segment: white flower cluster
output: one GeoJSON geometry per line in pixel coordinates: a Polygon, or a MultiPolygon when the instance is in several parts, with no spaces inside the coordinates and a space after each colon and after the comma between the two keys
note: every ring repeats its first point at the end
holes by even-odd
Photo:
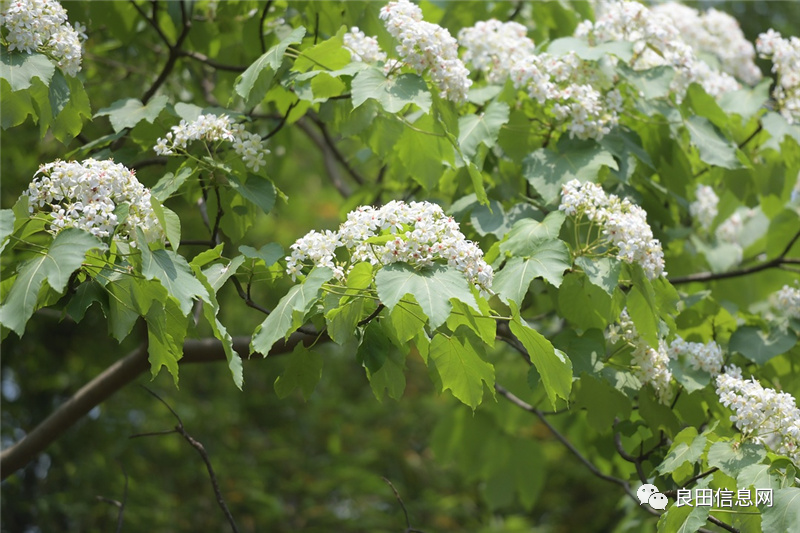
{"type": "Polygon", "coordinates": [[[396,48],[397,52],[406,64],[421,74],[428,70],[432,79],[439,88],[444,98],[459,103],[466,100],[468,90],[472,83],[468,71],[458,56],[458,43],[447,30],[437,25],[423,21],[421,8],[406,0],[396,0],[381,8],[380,16],[390,34],[400,43],[396,48]]]}
{"type": "Polygon", "coordinates": [[[696,9],[673,2],[655,5],[651,9],[653,13],[667,17],[678,30],[682,39],[697,52],[716,56],[723,71],[750,85],[755,85],[763,77],[755,62],[755,50],[753,44],[746,39],[736,19],[729,15],[712,8],[702,13],[696,9]]]}
{"type": "Polygon", "coordinates": [[[784,285],[781,289],[772,295],[771,299],[773,307],[785,315],[792,318],[800,318],[800,288],[793,288],[788,285],[784,285]]]}
{"type": "Polygon", "coordinates": [[[707,231],[711,226],[718,213],[717,205],[718,207],[719,198],[711,186],[704,185],[698,185],[695,194],[696,200],[690,204],[689,211],[691,216],[698,221],[702,229],[707,231]]]}
{"type": "Polygon", "coordinates": [[[246,131],[243,124],[236,123],[226,115],[201,114],[192,123],[182,119],[178,126],[173,126],[164,138],[159,138],[153,150],[160,155],[169,155],[174,154],[176,149],[181,150],[186,150],[188,144],[192,141],[200,140],[208,142],[225,141],[231,142],[236,153],[241,156],[246,166],[255,172],[265,165],[264,157],[270,151],[263,147],[261,136],[246,131]]]}
{"type": "Polygon", "coordinates": [[[345,266],[367,261],[374,265],[384,265],[397,262],[403,262],[416,266],[426,266],[442,260],[462,272],[469,281],[486,291],[490,289],[493,277],[493,269],[483,259],[483,253],[477,245],[470,241],[460,232],[458,223],[444,213],[440,206],[427,202],[411,202],[393,201],[379,208],[364,206],[350,212],[338,231],[310,232],[291,246],[291,256],[287,257],[287,271],[294,279],[308,260],[313,266],[332,268],[336,278],[341,281],[346,278],[345,266]],[[336,263],[336,250],[343,246],[349,255],[349,261],[336,263]],[[369,242],[371,238],[386,234],[390,239],[384,243],[369,242]]]}
{"type": "Polygon", "coordinates": [[[527,28],[521,24],[514,22],[502,22],[495,19],[491,19],[487,21],[479,21],[474,26],[460,30],[458,34],[458,42],[467,49],[463,56],[463,60],[485,74],[488,82],[494,84],[503,84],[508,77],[512,68],[520,57],[533,55],[535,47],[533,41],[527,37],[527,28]]]}
{"type": "Polygon", "coordinates": [[[658,349],[653,348],[640,338],[635,326],[626,309],[622,310],[618,324],[611,324],[605,334],[607,341],[614,344],[621,339],[635,348],[632,354],[632,363],[634,376],[642,383],[649,383],[653,388],[662,404],[668,404],[672,397],[672,390],[670,386],[672,374],[668,366],[670,358],[666,344],[663,340],[659,341],[658,349]]]}
{"type": "Polygon", "coordinates": [[[788,122],[793,123],[800,122],[800,39],[794,36],[789,39],[782,38],[780,33],[771,29],[764,33],[760,34],[756,42],[757,49],[761,57],[769,58],[773,63],[772,72],[777,73],[777,82],[773,94],[781,113],[788,122]]]}
{"type": "Polygon", "coordinates": [[[735,257],[735,264],[741,263],[743,256],[743,249],[741,243],[742,232],[746,223],[756,215],[757,211],[753,209],[748,209],[744,208],[736,211],[718,226],[715,231],[715,236],[719,242],[733,245],[735,257]]]}
{"type": "Polygon", "coordinates": [[[671,359],[679,359],[682,355],[695,370],[702,370],[713,376],[715,376],[721,372],[723,363],[723,357],[721,348],[717,343],[710,341],[704,344],[695,342],[688,342],[678,336],[670,344],[668,352],[671,359]]]}
{"type": "Polygon", "coordinates": [[[754,442],[766,445],[778,453],[787,456],[796,464],[800,464],[800,412],[792,395],[764,387],[754,379],[746,380],[742,378],[741,369],[735,366],[729,366],[716,379],[717,388],[716,392],[722,404],[732,409],[734,413],[730,418],[746,438],[751,438],[754,442]]]}
{"type": "Polygon", "coordinates": [[[650,383],[662,403],[667,404],[672,397],[671,381],[672,373],[669,368],[670,360],[685,359],[694,369],[705,371],[713,377],[720,373],[723,363],[722,351],[719,345],[712,341],[706,343],[688,342],[678,335],[668,346],[664,339],[658,341],[658,348],[653,348],[640,337],[627,309],[623,309],[617,324],[609,325],[605,333],[606,340],[613,345],[622,340],[633,347],[632,359],[633,373],[642,383],[650,383]]]}
{"type": "Polygon", "coordinates": [[[701,84],[707,93],[713,96],[718,96],[725,92],[740,89],[739,83],[729,74],[715,70],[696,56],[691,46],[681,38],[681,33],[667,15],[651,10],[639,2],[625,0],[621,2],[608,4],[596,22],[584,21],[576,27],[575,36],[587,37],[592,44],[616,41],[626,41],[634,43],[634,58],[631,66],[639,71],[662,65],[669,65],[676,69],[676,75],[671,84],[671,89],[679,102],[692,82],[701,84]]]}
{"type": "Polygon", "coordinates": [[[8,29],[6,38],[10,52],[16,49],[28,53],[41,52],[55,59],[59,68],[69,76],[76,76],[81,68],[81,40],[86,40],[85,28],[79,23],[75,23],[73,28],[68,22],[66,11],[57,0],[14,0],[9,2],[5,11],[0,14],[0,25],[8,29]]]}
{"type": "Polygon", "coordinates": [[[344,44],[350,51],[352,61],[370,63],[385,62],[387,58],[386,53],[382,51],[375,36],[367,36],[359,28],[354,26],[349,31],[345,33],[343,38],[344,44]]]}
{"type": "Polygon", "coordinates": [[[31,214],[43,212],[51,216],[49,231],[55,234],[68,227],[76,227],[101,238],[112,235],[123,240],[133,237],[136,227],[141,228],[148,240],[154,240],[162,237],[162,231],[150,203],[151,192],[137,180],[133,172],[121,164],[116,164],[110,160],[87,159],[82,162],[70,161],[56,161],[41,166],[24,194],[29,197],[29,210],[31,214]],[[114,211],[122,204],[129,204],[128,218],[120,222],[114,211]]]}
{"type": "Polygon", "coordinates": [[[562,200],[559,209],[569,216],[586,216],[592,223],[602,227],[602,234],[607,237],[608,243],[617,250],[617,258],[630,264],[635,262],[641,265],[650,280],[665,275],[663,254],[661,243],[654,238],[644,210],[627,199],[622,200],[615,195],[605,193],[601,186],[590,182],[582,184],[577,180],[572,180],[562,187],[562,200]]]}

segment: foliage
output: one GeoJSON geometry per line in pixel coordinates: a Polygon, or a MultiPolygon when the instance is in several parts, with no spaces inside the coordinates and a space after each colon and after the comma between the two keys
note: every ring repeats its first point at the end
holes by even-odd
{"type": "MultiPolygon", "coordinates": [[[[725,91],[675,63],[622,40],[603,42],[583,21],[602,17],[584,3],[440,3],[403,4],[311,2],[130,2],[66,4],[70,19],[88,26],[81,73],[63,72],[49,44],[27,51],[9,49],[6,28],[1,53],[3,209],[0,213],[0,323],[3,339],[4,451],[27,446],[24,434],[52,409],[52,400],[115,362],[109,351],[145,351],[151,380],[185,411],[186,428],[202,427],[211,458],[228,464],[223,492],[242,530],[397,530],[403,523],[381,474],[400,486],[398,499],[412,510],[408,529],[498,531],[546,530],[653,531],[724,530],[746,532],[792,531],[800,518],[797,477],[800,384],[793,360],[800,355],[800,287],[800,131],[787,104],[771,99],[769,80],[725,91]],[[537,46],[528,63],[500,54],[465,79],[450,36],[489,18],[518,20],[537,46]],[[90,164],[41,176],[38,166],[56,160],[111,160],[135,171],[151,198],[135,212],[159,227],[127,226],[133,201],[105,207],[103,230],[94,227],[93,199],[74,202],[74,180],[88,180],[81,194],[118,186],[90,164]],[[775,500],[730,511],[677,505],[681,490],[740,491],[773,488],[775,500]],[[762,424],[768,435],[749,426],[760,408],[723,393],[725,379],[743,375],[759,381],[765,398],[779,398],[785,419],[762,424]],[[650,482],[672,499],[665,511],[639,504],[635,488],[650,482]],[[369,64],[344,44],[364,37],[354,27],[375,38],[360,44],[385,51],[369,64]],[[57,191],[40,204],[30,183],[36,173],[57,191]],[[394,20],[406,21],[405,48],[396,51],[394,20]],[[430,41],[446,50],[440,64],[428,64],[430,41]],[[216,366],[188,363],[225,359],[234,388],[216,366]],[[701,203],[703,185],[718,199],[701,203]],[[64,362],[48,352],[62,346],[64,362]],[[548,82],[534,79],[552,67],[548,82]]],[[[169,500],[198,489],[198,480],[173,466],[192,452],[163,438],[138,439],[174,494],[148,478],[148,461],[121,444],[124,435],[175,425],[150,400],[126,389],[108,403],[94,454],[63,435],[44,456],[64,463],[41,467],[42,459],[4,481],[4,532],[39,522],[57,530],[108,527],[102,513],[53,494],[22,512],[9,507],[39,497],[48,482],[68,486],[71,478],[92,480],[105,494],[120,489],[104,451],[126,457],[132,501],[120,504],[130,529],[195,530],[224,517],[196,502],[172,523],[169,500]],[[149,525],[144,518],[155,505],[163,507],[149,525]]],[[[713,71],[725,63],[706,51],[695,58],[713,71]]]]}

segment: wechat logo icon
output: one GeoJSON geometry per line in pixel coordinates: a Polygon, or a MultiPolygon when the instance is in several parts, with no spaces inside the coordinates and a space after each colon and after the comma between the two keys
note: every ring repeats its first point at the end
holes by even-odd
{"type": "Polygon", "coordinates": [[[642,505],[646,503],[654,509],[661,510],[665,510],[669,499],[663,494],[660,493],[655,485],[649,484],[643,484],[637,491],[637,497],[642,505]]]}

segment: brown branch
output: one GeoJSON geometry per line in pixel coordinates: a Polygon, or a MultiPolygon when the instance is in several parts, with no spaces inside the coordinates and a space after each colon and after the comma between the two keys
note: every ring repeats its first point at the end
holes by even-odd
{"type": "Polygon", "coordinates": [[[337,160],[331,149],[323,137],[318,133],[302,118],[295,123],[318,147],[321,151],[323,156],[323,163],[333,186],[335,187],[342,197],[347,198],[352,194],[349,186],[344,180],[340,171],[337,165],[337,160]]]}
{"type": "Polygon", "coordinates": [[[176,51],[180,57],[187,57],[198,61],[219,70],[234,72],[243,72],[247,70],[248,66],[232,65],[221,63],[210,58],[201,53],[195,51],[181,50],[176,51]]]}
{"type": "MultiPolygon", "coordinates": [[[[18,442],[0,452],[0,478],[4,479],[25,466],[91,410],[147,370],[149,366],[146,348],[142,345],[132,351],[86,384],[18,442]]],[[[189,339],[184,342],[184,352],[180,364],[195,363],[227,360],[221,342],[213,337],[203,339],[189,339]]],[[[281,340],[276,343],[269,352],[270,356],[290,353],[298,343],[327,342],[328,336],[316,337],[297,332],[291,335],[287,341],[281,340]]],[[[233,337],[233,349],[244,358],[248,358],[250,337],[233,337]]]]}
{"type": "Polygon", "coordinates": [[[268,0],[265,4],[260,18],[258,27],[259,33],[260,42],[262,51],[262,55],[267,52],[266,45],[264,37],[264,32],[263,28],[265,20],[273,2],[273,0],[268,0]]]}
{"type": "Polygon", "coordinates": [[[403,501],[399,493],[395,487],[390,480],[385,477],[381,477],[382,480],[387,483],[394,493],[395,496],[400,505],[405,517],[406,524],[406,528],[403,533],[424,533],[423,531],[416,529],[411,526],[409,516],[407,510],[403,501]]]}
{"type": "Polygon", "coordinates": [[[142,103],[146,105],[165,81],[173,69],[177,60],[180,56],[180,48],[187,37],[191,26],[191,22],[190,18],[186,16],[184,0],[180,0],[182,17],[183,21],[182,30],[177,39],[174,45],[170,45],[161,31],[156,22],[154,16],[152,19],[143,14],[143,12],[133,0],[131,1],[137,9],[157,30],[169,48],[169,54],[166,62],[161,72],[155,81],[142,97],[142,103]]]}
{"type": "Polygon", "coordinates": [[[365,182],[364,178],[352,167],[343,155],[337,148],[336,144],[330,136],[323,121],[313,113],[309,113],[308,116],[317,126],[322,134],[325,141],[334,156],[348,172],[351,176],[359,185],[363,185],[365,182]]]}
{"type": "Polygon", "coordinates": [[[238,533],[238,529],[231,513],[225,502],[220,489],[216,475],[211,464],[210,459],[203,445],[195,439],[186,431],[182,420],[175,410],[162,398],[158,394],[143,385],[142,387],[148,392],[161,402],[172,414],[176,418],[178,422],[173,431],[181,435],[192,447],[196,449],[205,463],[218,504],[225,515],[234,533],[238,533]]]}
{"type": "Polygon", "coordinates": [[[800,231],[798,231],[790,240],[779,255],[772,259],[753,266],[722,273],[704,272],[692,274],[686,276],[668,279],[672,285],[701,281],[707,281],[725,279],[739,277],[755,273],[772,268],[779,268],[785,264],[795,264],[800,263],[800,260],[792,258],[786,258],[786,256],[794,245],[800,238],[800,231]]]}
{"type": "Polygon", "coordinates": [[[121,533],[122,529],[124,512],[127,501],[128,491],[128,476],[123,465],[120,464],[125,480],[124,485],[122,502],[101,496],[96,496],[96,500],[116,506],[118,509],[117,522],[117,526],[114,533],[121,533]]]}

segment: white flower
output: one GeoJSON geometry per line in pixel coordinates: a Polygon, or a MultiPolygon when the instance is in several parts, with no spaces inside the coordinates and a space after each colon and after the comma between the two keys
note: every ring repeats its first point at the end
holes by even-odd
{"type": "Polygon", "coordinates": [[[670,358],[677,359],[684,356],[693,368],[702,370],[714,376],[720,373],[723,363],[723,358],[722,351],[719,345],[712,341],[705,343],[688,342],[680,337],[676,337],[669,346],[669,354],[670,358]]]}
{"type": "Polygon", "coordinates": [[[654,238],[644,210],[626,199],[622,200],[615,195],[605,193],[600,185],[589,182],[582,184],[577,180],[572,180],[562,187],[562,200],[559,209],[569,216],[584,216],[602,228],[602,233],[609,245],[617,250],[617,258],[628,263],[639,263],[650,280],[665,275],[663,253],[660,241],[654,238]]]}
{"type": "Polygon", "coordinates": [[[265,164],[264,156],[270,152],[262,144],[262,140],[259,135],[247,132],[242,124],[234,123],[232,119],[226,115],[201,114],[191,123],[182,119],[178,126],[173,126],[164,138],[158,138],[153,150],[160,155],[169,155],[174,154],[176,149],[185,150],[190,142],[200,140],[207,142],[227,141],[231,143],[235,152],[240,156],[247,167],[256,172],[265,164]]]}
{"type": "Polygon", "coordinates": [[[385,62],[387,58],[386,53],[381,50],[375,36],[368,37],[359,28],[354,26],[349,31],[345,33],[343,38],[344,44],[350,51],[352,61],[363,62],[368,63],[385,62]]]}
{"type": "Polygon", "coordinates": [[[440,262],[444,262],[462,272],[468,280],[487,292],[491,286],[493,275],[492,267],[483,260],[483,252],[460,232],[458,224],[444,213],[440,206],[426,202],[411,202],[393,201],[377,209],[370,206],[362,206],[349,213],[346,220],[336,232],[327,231],[323,233],[312,231],[291,245],[292,254],[287,257],[287,274],[295,278],[305,262],[310,262],[313,266],[333,268],[336,279],[342,281],[355,263],[366,262],[379,266],[402,261],[413,266],[425,266],[440,262]],[[344,246],[350,258],[348,270],[344,268],[345,264],[336,261],[336,249],[344,246]],[[368,240],[381,234],[394,236],[385,243],[377,244],[368,240]]]}
{"type": "Polygon", "coordinates": [[[719,198],[714,191],[712,187],[704,185],[698,185],[695,194],[696,200],[690,204],[689,210],[692,217],[696,219],[703,230],[708,230],[716,217],[718,213],[717,208],[719,198]]]}
{"type": "Polygon", "coordinates": [[[800,39],[794,36],[789,39],[782,38],[780,33],[771,29],[764,33],[760,34],[756,42],[756,46],[761,57],[771,59],[773,63],[772,71],[777,75],[776,85],[773,91],[773,96],[777,102],[777,107],[789,123],[800,122],[800,39]]]}
{"type": "Polygon", "coordinates": [[[389,32],[399,43],[396,50],[405,63],[420,74],[429,70],[431,78],[439,88],[444,98],[459,103],[466,100],[468,90],[473,82],[468,78],[469,72],[458,57],[457,48],[458,44],[447,30],[437,25],[423,21],[421,9],[407,0],[396,0],[381,8],[380,16],[389,32]]]}
{"type": "Polygon", "coordinates": [[[29,210],[31,214],[42,212],[51,216],[49,231],[55,234],[68,227],[80,228],[102,238],[112,235],[120,240],[127,240],[133,237],[136,227],[141,228],[149,241],[163,238],[162,230],[150,204],[151,192],[138,181],[131,170],[110,160],[87,159],[82,162],[70,161],[57,161],[40,166],[24,195],[29,197],[29,210]],[[127,220],[120,224],[114,211],[122,204],[129,204],[127,220]]]}
{"type": "Polygon", "coordinates": [[[785,315],[792,318],[800,318],[800,288],[784,285],[780,290],[773,294],[770,298],[773,307],[785,315]]]}
{"type": "Polygon", "coordinates": [[[527,37],[527,27],[515,22],[501,22],[495,19],[491,19],[487,21],[479,21],[474,26],[460,30],[458,34],[458,42],[467,49],[462,59],[485,74],[489,83],[502,84],[508,77],[512,68],[519,57],[534,54],[534,42],[527,37]]]}
{"type": "Polygon", "coordinates": [[[800,443],[800,412],[797,408],[795,398],[787,393],[778,392],[773,389],[764,387],[754,379],[746,380],[742,379],[741,370],[734,366],[725,367],[725,372],[716,377],[717,391],[721,403],[732,410],[734,414],[729,418],[744,435],[757,443],[764,444],[780,454],[787,455],[796,464],[800,464],[800,451],[797,447],[800,443]]]}
{"type": "Polygon", "coordinates": [[[85,27],[77,23],[74,28],[69,25],[66,12],[57,0],[15,0],[7,3],[7,9],[0,14],[0,25],[8,29],[7,42],[10,51],[19,50],[29,53],[40,52],[48,55],[54,59],[63,72],[70,76],[76,76],[81,68],[81,40],[86,40],[85,27]]]}

